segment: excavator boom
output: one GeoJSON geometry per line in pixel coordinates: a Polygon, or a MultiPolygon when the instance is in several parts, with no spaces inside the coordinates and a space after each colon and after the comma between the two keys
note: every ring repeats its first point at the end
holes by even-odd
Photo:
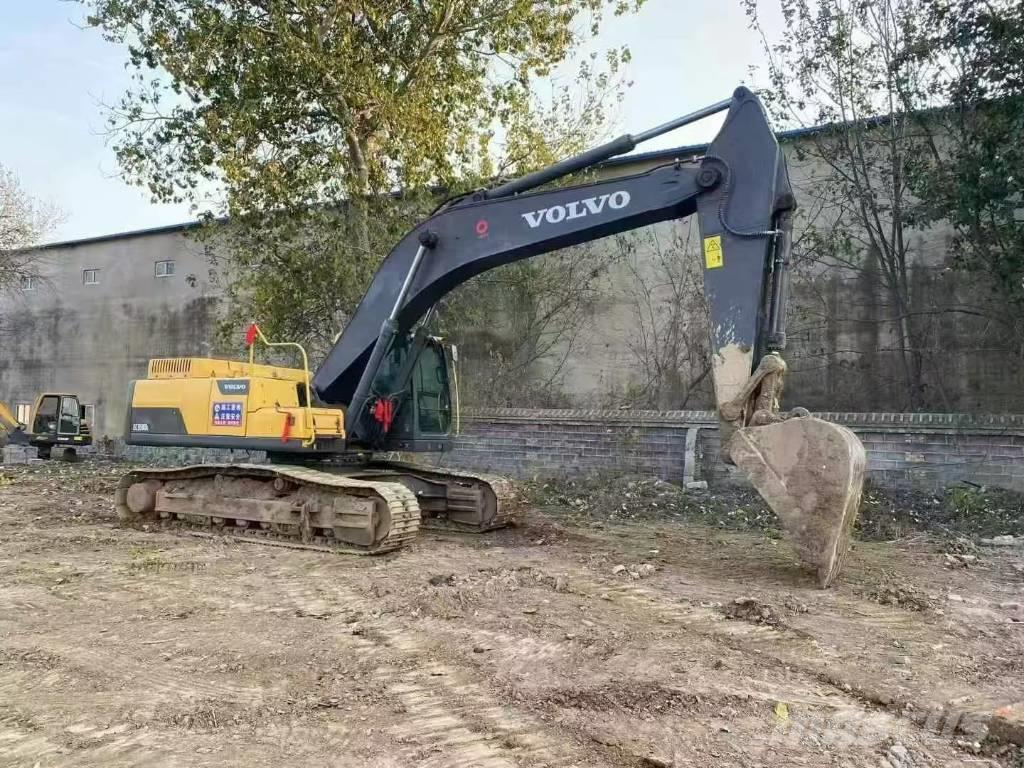
{"type": "Polygon", "coordinates": [[[408,330],[449,291],[486,270],[544,253],[699,212],[703,237],[716,238],[719,251],[730,256],[713,263],[705,272],[715,349],[731,343],[748,349],[743,380],[749,375],[756,352],[766,351],[762,332],[766,313],[765,279],[770,275],[769,254],[778,220],[795,206],[784,159],[757,96],[741,87],[731,99],[635,137],[626,136],[609,143],[604,151],[593,150],[521,180],[452,200],[409,232],[383,261],[356,311],[314,377],[313,387],[322,401],[364,411],[366,393],[359,388],[378,373],[371,361],[384,327],[392,319],[396,335],[408,330]],[[636,146],[637,142],[727,107],[729,115],[700,163],[674,162],[641,174],[537,192],[527,190],[636,146]]]}

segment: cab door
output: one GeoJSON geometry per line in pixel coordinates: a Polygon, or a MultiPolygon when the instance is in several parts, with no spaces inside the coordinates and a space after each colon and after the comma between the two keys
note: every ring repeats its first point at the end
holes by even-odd
{"type": "Polygon", "coordinates": [[[454,419],[449,359],[445,348],[438,339],[429,338],[424,345],[414,366],[409,384],[403,393],[395,420],[384,441],[384,449],[389,450],[435,452],[444,451],[450,448],[452,427],[454,419]]]}
{"type": "Polygon", "coordinates": [[[60,395],[44,395],[38,400],[31,426],[31,432],[35,435],[39,436],[52,435],[55,439],[57,434],[60,409],[60,395]]]}
{"type": "Polygon", "coordinates": [[[59,442],[65,442],[72,441],[79,435],[81,422],[81,411],[77,397],[65,395],[61,397],[59,416],[57,423],[57,437],[59,442]]]}

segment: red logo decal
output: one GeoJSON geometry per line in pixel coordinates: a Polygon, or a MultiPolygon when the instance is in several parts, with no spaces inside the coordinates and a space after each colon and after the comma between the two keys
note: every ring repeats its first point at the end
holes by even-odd
{"type": "Polygon", "coordinates": [[[476,233],[478,237],[483,238],[487,236],[489,231],[489,224],[487,220],[481,219],[476,223],[475,228],[476,233]]]}

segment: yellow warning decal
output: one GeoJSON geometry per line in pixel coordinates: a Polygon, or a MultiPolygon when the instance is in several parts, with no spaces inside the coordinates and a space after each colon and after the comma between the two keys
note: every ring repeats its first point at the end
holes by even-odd
{"type": "Polygon", "coordinates": [[[723,254],[720,234],[715,236],[705,237],[703,241],[705,264],[707,269],[719,268],[723,266],[723,254]]]}

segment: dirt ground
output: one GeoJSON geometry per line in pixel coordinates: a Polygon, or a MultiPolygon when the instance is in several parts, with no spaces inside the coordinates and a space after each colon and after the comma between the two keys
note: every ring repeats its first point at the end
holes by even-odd
{"type": "Polygon", "coordinates": [[[758,530],[737,532],[671,519],[582,521],[552,508],[527,512],[516,528],[478,537],[427,533],[405,551],[377,558],[336,556],[118,528],[111,505],[119,465],[83,462],[7,469],[0,477],[0,766],[478,766],[891,766],[1024,765],[1012,727],[985,735],[988,718],[998,710],[1012,723],[1024,690],[1024,548],[979,546],[966,556],[928,534],[915,533],[890,542],[859,542],[837,587],[823,592],[798,568],[786,542],[758,530]]]}

